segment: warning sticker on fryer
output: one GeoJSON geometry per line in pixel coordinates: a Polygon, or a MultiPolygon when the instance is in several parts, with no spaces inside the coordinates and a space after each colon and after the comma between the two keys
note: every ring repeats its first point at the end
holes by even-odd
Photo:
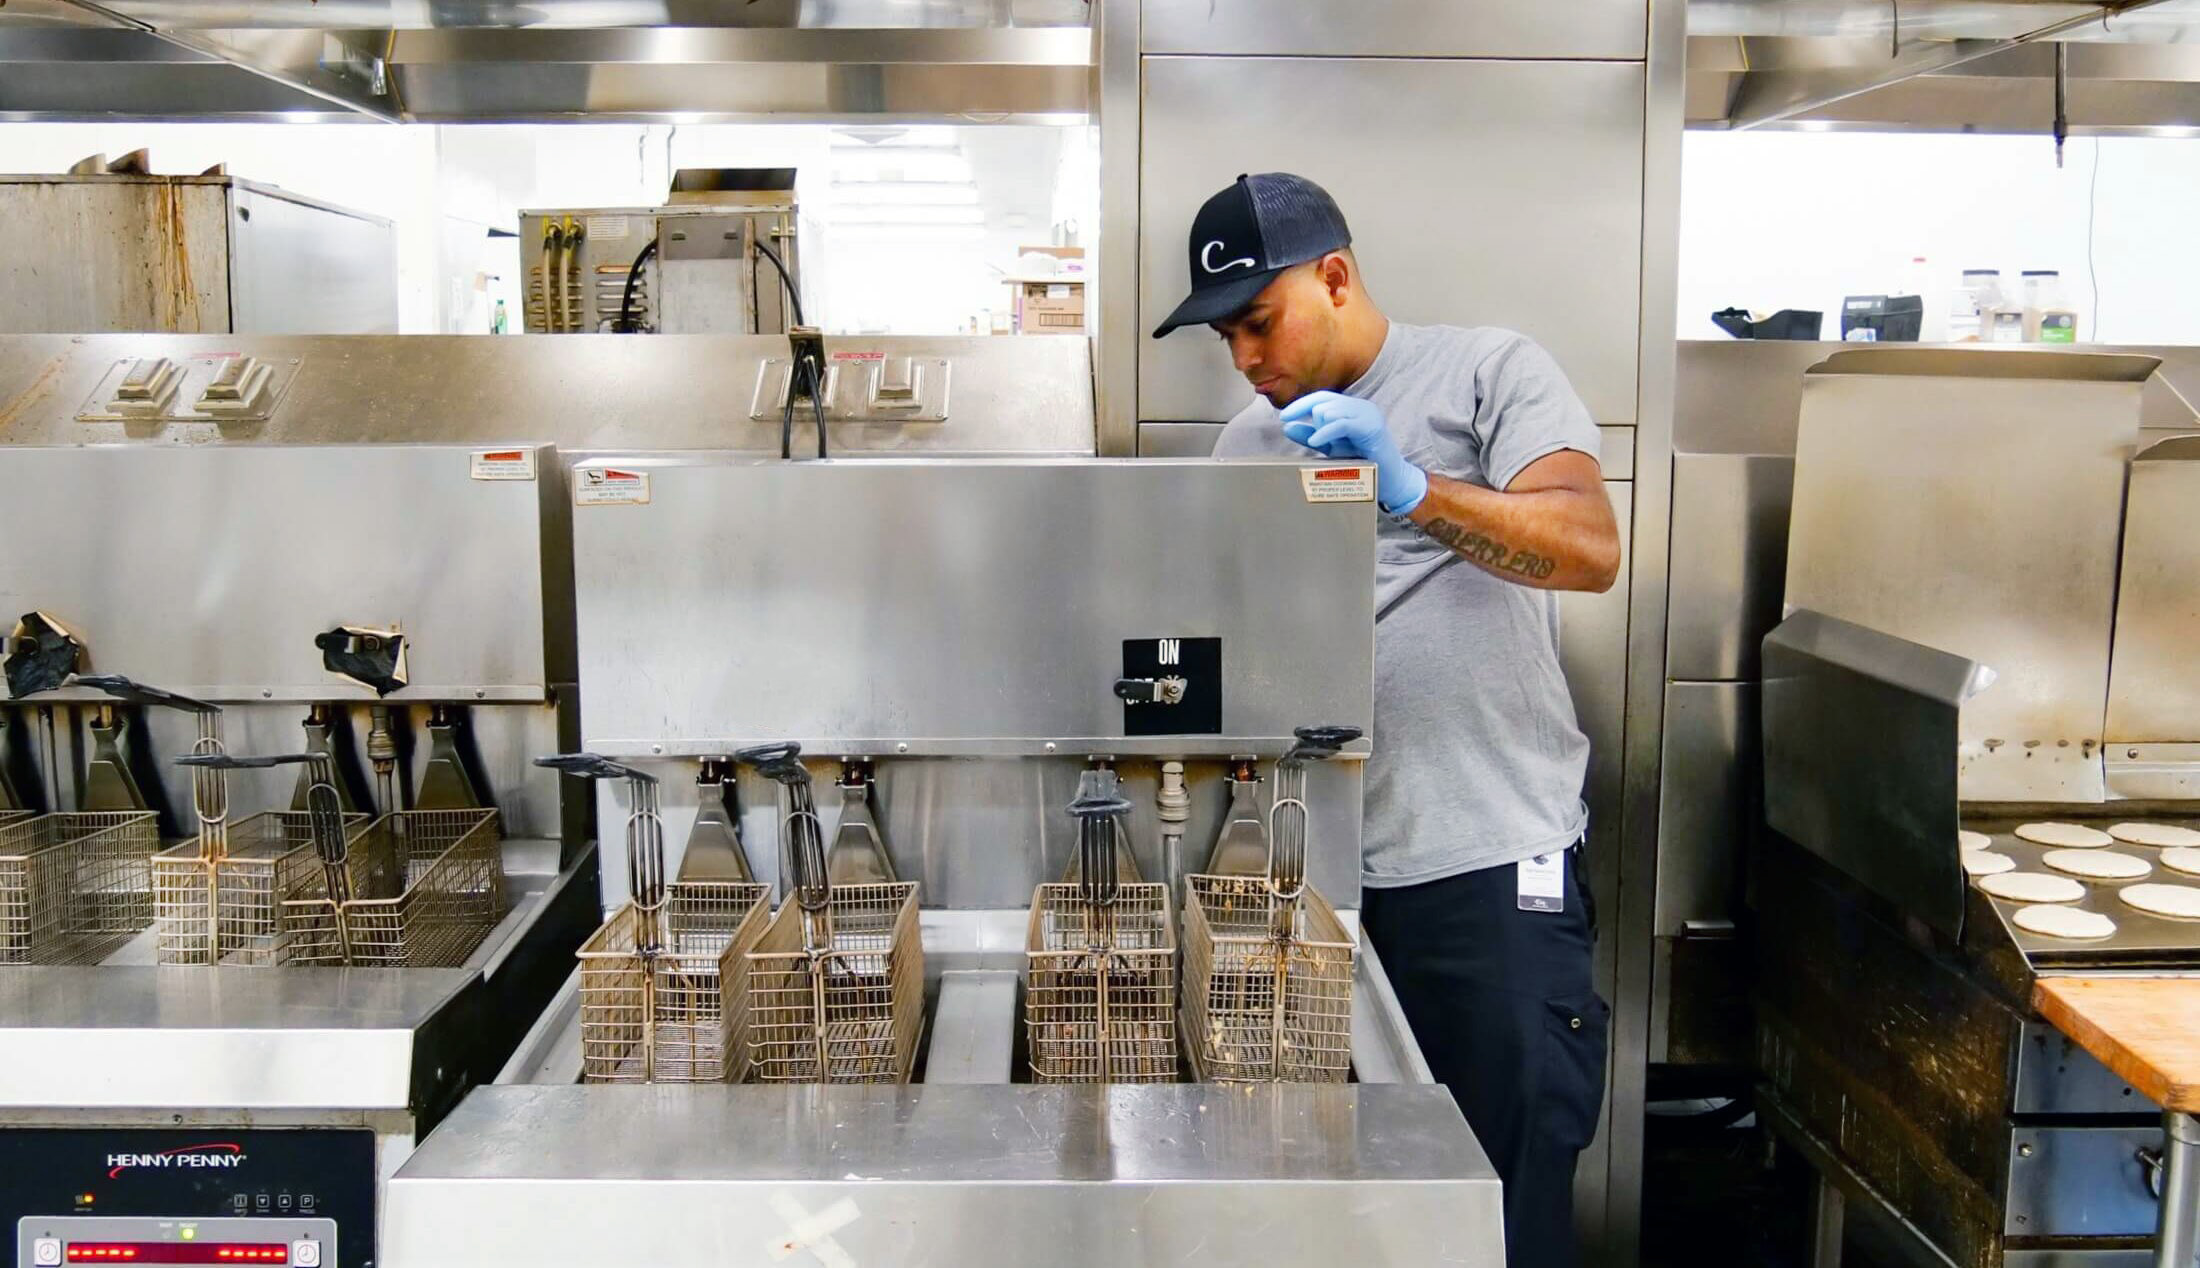
{"type": "Polygon", "coordinates": [[[650,477],[646,471],[612,467],[575,467],[574,472],[573,498],[576,505],[646,505],[651,499],[650,477]]]}
{"type": "Polygon", "coordinates": [[[1360,466],[1301,468],[1300,473],[1306,500],[1312,503],[1344,503],[1374,501],[1376,492],[1375,476],[1372,467],[1360,466]]]}
{"type": "Polygon", "coordinates": [[[474,451],[470,456],[470,473],[473,480],[520,480],[531,481],[537,478],[536,453],[532,448],[489,451],[474,451]]]}

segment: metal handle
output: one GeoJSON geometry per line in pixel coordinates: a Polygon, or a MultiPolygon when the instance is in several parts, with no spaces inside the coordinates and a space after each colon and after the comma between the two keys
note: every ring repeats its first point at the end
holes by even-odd
{"type": "Polygon", "coordinates": [[[1294,733],[1297,741],[1282,760],[1287,761],[1326,760],[1334,756],[1344,745],[1360,738],[1363,733],[1360,728],[1340,725],[1315,725],[1297,728],[1294,733]]]}
{"type": "Polygon", "coordinates": [[[327,760],[327,754],[305,753],[266,755],[239,755],[222,752],[218,753],[192,753],[174,758],[175,765],[219,770],[258,769],[327,760]]]}
{"type": "Polygon", "coordinates": [[[1119,795],[1117,775],[1107,770],[1088,770],[1081,773],[1078,793],[1067,809],[1078,824],[1079,880],[1081,898],[1092,906],[1108,906],[1120,895],[1115,816],[1130,811],[1130,803],[1119,795]]]}
{"type": "Polygon", "coordinates": [[[146,706],[167,707],[194,714],[217,714],[221,712],[220,706],[138,683],[120,675],[101,674],[79,675],[72,680],[75,684],[94,688],[125,702],[146,706]]]}
{"type": "Polygon", "coordinates": [[[623,779],[652,784],[657,783],[656,776],[593,753],[582,752],[538,757],[535,761],[536,766],[552,769],[577,777],[597,779],[623,779]]]}

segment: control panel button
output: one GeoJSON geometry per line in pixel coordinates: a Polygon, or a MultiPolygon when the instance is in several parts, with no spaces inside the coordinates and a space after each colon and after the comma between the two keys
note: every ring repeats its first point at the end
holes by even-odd
{"type": "Polygon", "coordinates": [[[276,1208],[279,1212],[287,1213],[292,1209],[293,1199],[291,1194],[285,1192],[278,1195],[276,1201],[276,1208]]]}
{"type": "Polygon", "coordinates": [[[40,1268],[48,1268],[62,1263],[62,1244],[58,1238],[39,1238],[34,1240],[32,1250],[32,1263],[40,1268]]]}
{"type": "Polygon", "coordinates": [[[271,1203],[270,1195],[264,1192],[254,1195],[254,1205],[256,1210],[264,1212],[270,1209],[271,1203]]]}
{"type": "Polygon", "coordinates": [[[298,1200],[298,1208],[301,1213],[312,1213],[317,1207],[317,1196],[311,1193],[300,1194],[298,1200]]]}
{"type": "Polygon", "coordinates": [[[318,1240],[302,1239],[293,1243],[291,1247],[291,1261],[295,1268],[319,1268],[321,1261],[321,1248],[318,1240]]]}

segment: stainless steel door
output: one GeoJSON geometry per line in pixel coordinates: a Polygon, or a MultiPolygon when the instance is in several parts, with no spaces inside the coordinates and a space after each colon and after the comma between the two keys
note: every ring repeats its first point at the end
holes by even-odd
{"type": "MultiPolygon", "coordinates": [[[[1317,180],[1335,193],[1351,225],[1372,292],[1388,313],[1408,322],[1502,325],[1532,335],[1551,349],[1600,424],[1636,421],[1644,70],[1640,63],[1409,60],[1381,63],[1355,58],[1148,58],[1144,60],[1140,289],[1140,334],[1153,328],[1188,287],[1184,238],[1199,202],[1244,171],[1291,170],[1317,180]]],[[[1139,418],[1184,421],[1226,419],[1250,398],[1218,342],[1193,330],[1160,341],[1140,339],[1139,418]]]]}

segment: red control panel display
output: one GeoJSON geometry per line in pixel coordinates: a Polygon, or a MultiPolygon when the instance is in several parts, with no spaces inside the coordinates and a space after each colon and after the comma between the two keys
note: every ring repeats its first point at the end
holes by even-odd
{"type": "Polygon", "coordinates": [[[289,1245],[280,1243],[198,1242],[69,1242],[64,1250],[67,1264],[172,1264],[221,1265],[247,1264],[286,1265],[290,1262],[289,1245]]]}

